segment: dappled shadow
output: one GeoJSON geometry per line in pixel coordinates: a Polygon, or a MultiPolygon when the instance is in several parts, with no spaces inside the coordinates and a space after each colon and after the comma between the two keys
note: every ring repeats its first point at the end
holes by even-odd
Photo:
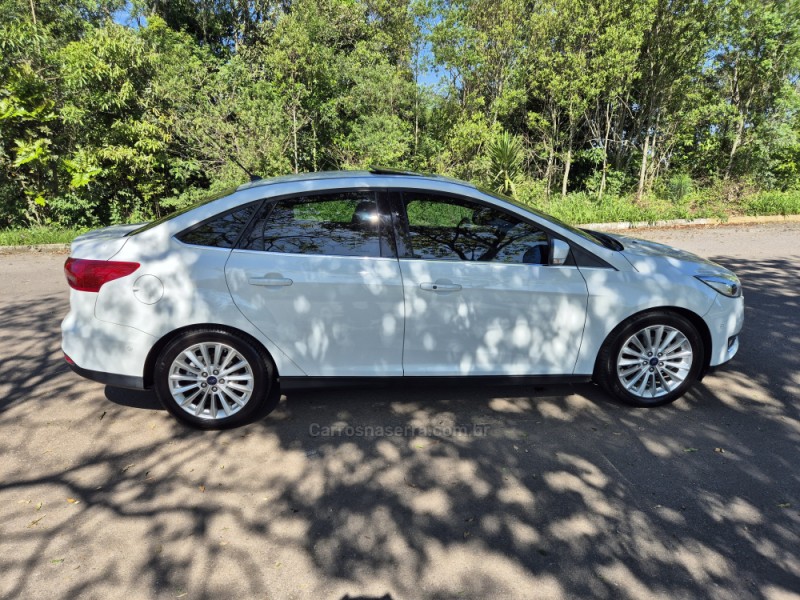
{"type": "Polygon", "coordinates": [[[69,379],[59,380],[58,376],[69,371],[59,347],[60,337],[57,319],[67,311],[68,301],[63,293],[39,296],[34,304],[25,301],[9,303],[5,300],[0,308],[0,344],[4,349],[0,366],[0,413],[6,411],[22,400],[31,396],[39,388],[49,382],[59,381],[51,393],[70,397],[74,395],[69,379]]]}
{"type": "Polygon", "coordinates": [[[64,371],[58,352],[58,319],[51,294],[4,301],[2,368],[7,382],[0,422],[0,451],[6,459],[0,468],[0,597],[111,597],[121,589],[142,597],[408,598],[645,597],[775,598],[797,589],[800,578],[800,477],[795,466],[800,434],[797,260],[736,261],[716,258],[742,275],[748,305],[740,352],[733,362],[674,405],[653,410],[628,408],[608,399],[592,385],[546,387],[426,386],[413,385],[289,392],[273,415],[231,432],[196,432],[180,426],[158,407],[150,394],[103,388],[64,371]],[[7,367],[16,352],[27,359],[7,367]]]}

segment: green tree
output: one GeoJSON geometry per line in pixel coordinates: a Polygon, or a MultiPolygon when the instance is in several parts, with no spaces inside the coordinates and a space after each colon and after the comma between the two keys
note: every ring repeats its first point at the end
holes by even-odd
{"type": "Polygon", "coordinates": [[[741,174],[747,171],[747,162],[753,160],[754,151],[743,157],[739,156],[759,135],[770,133],[771,125],[791,113],[780,113],[787,108],[786,101],[797,92],[789,76],[797,75],[800,64],[800,4],[795,0],[776,2],[765,2],[761,0],[734,0],[726,4],[722,17],[722,29],[715,54],[715,71],[727,110],[720,125],[725,136],[727,153],[723,178],[728,179],[734,171],[738,160],[742,165],[741,174]]]}

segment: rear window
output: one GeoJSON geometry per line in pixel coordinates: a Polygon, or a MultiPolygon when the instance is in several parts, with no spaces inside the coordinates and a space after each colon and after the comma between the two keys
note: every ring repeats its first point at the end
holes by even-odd
{"type": "Polygon", "coordinates": [[[149,222],[138,228],[126,234],[126,236],[132,236],[153,228],[163,223],[173,219],[194,209],[224,197],[230,195],[235,192],[237,188],[226,188],[225,190],[211,194],[195,203],[153,221],[149,222]]]}
{"type": "Polygon", "coordinates": [[[233,248],[242,232],[253,216],[260,202],[259,201],[227,212],[207,220],[175,236],[182,242],[188,244],[221,248],[233,248]]]}
{"type": "Polygon", "coordinates": [[[354,191],[293,198],[279,201],[272,205],[267,205],[263,215],[257,220],[248,237],[241,245],[242,249],[269,252],[314,255],[377,257],[382,256],[381,235],[381,220],[375,195],[371,192],[354,191]]]}

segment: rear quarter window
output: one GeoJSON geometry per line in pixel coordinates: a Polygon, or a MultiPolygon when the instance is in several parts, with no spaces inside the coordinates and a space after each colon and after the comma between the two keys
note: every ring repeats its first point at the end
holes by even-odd
{"type": "Polygon", "coordinates": [[[234,248],[241,234],[254,214],[260,202],[256,202],[227,212],[207,220],[177,235],[177,239],[184,243],[193,245],[222,248],[234,248]]]}

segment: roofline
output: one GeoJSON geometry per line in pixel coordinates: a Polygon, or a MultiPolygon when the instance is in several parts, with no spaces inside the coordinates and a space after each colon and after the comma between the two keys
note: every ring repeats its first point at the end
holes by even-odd
{"type": "Polygon", "coordinates": [[[259,179],[245,183],[236,188],[237,191],[268,186],[276,184],[300,181],[305,181],[366,178],[412,179],[418,181],[433,181],[454,183],[472,188],[477,188],[474,184],[466,181],[439,175],[418,173],[409,171],[403,171],[380,168],[373,168],[369,170],[350,170],[322,171],[291,174],[259,179]]]}

